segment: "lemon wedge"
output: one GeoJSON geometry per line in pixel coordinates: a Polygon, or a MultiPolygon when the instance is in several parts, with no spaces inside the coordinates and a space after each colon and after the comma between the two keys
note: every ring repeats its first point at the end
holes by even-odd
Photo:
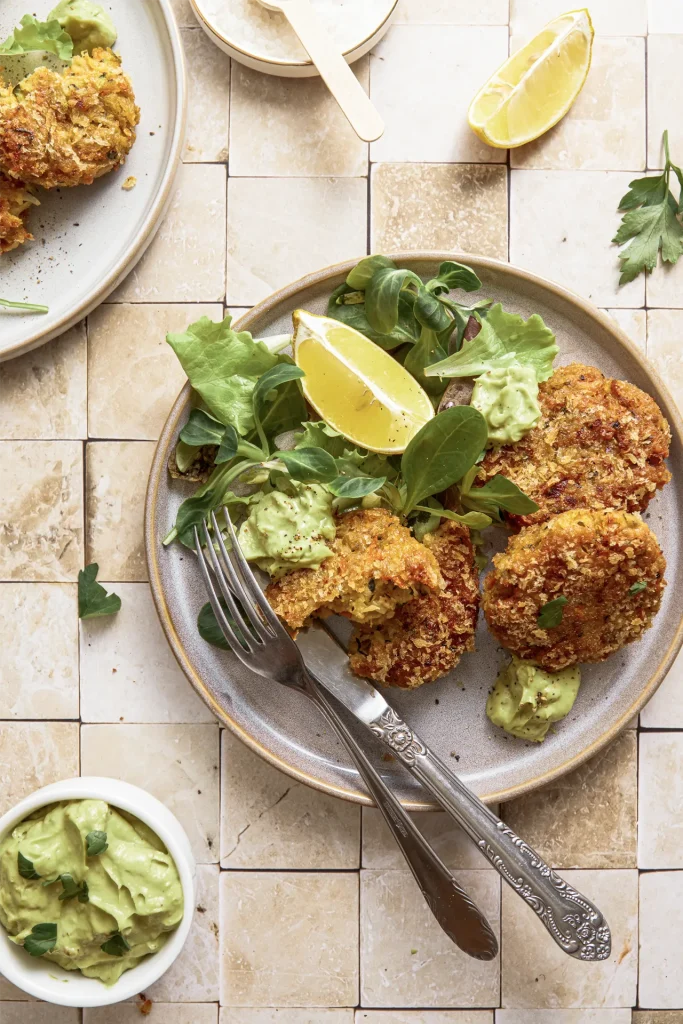
{"type": "Polygon", "coordinates": [[[482,141],[495,148],[515,148],[536,139],[557,123],[569,110],[584,85],[590,67],[594,32],[588,9],[569,11],[551,21],[528,43],[505,62],[477,94],[469,109],[468,119],[470,127],[482,141]]]}
{"type": "Polygon", "coordinates": [[[315,315],[303,310],[293,312],[293,346],[295,362],[306,373],[301,382],[307,400],[326,422],[354,444],[372,451],[387,454],[402,453],[418,430],[434,416],[434,408],[427,394],[403,366],[385,351],[356,330],[332,318],[315,315]]]}

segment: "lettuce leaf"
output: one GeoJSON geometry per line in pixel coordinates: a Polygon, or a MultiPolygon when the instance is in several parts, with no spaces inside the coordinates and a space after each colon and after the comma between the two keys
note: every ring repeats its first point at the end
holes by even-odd
{"type": "Polygon", "coordinates": [[[56,19],[51,19],[45,22],[41,22],[32,15],[26,13],[21,20],[20,24],[0,46],[0,53],[16,54],[31,51],[44,51],[54,54],[62,60],[70,61],[73,55],[73,43],[72,39],[56,19]]]}
{"type": "Polygon", "coordinates": [[[507,366],[516,363],[533,368],[539,382],[546,380],[553,374],[552,364],[559,350],[553,333],[538,314],[534,314],[526,321],[519,315],[503,311],[502,304],[498,303],[489,310],[485,319],[481,320],[481,330],[473,340],[465,342],[460,350],[440,362],[427,366],[424,372],[426,376],[457,377],[476,377],[496,366],[507,366]]]}

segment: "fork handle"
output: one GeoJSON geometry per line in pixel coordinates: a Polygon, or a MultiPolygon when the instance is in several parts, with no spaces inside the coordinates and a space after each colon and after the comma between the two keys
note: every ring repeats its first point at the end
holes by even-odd
{"type": "Polygon", "coordinates": [[[546,864],[541,857],[496,816],[425,744],[391,707],[387,707],[376,719],[367,723],[370,731],[390,749],[465,831],[502,877],[534,911],[557,944],[570,956],[585,961],[600,961],[609,958],[611,950],[610,930],[601,913],[587,898],[569,885],[546,864]]]}
{"type": "Polygon", "coordinates": [[[460,949],[479,960],[492,960],[498,953],[498,942],[487,921],[438,856],[374,767],[346,725],[335,706],[334,698],[325,693],[309,675],[310,685],[306,691],[344,744],[407,862],[427,904],[438,922],[449,937],[460,949]]]}

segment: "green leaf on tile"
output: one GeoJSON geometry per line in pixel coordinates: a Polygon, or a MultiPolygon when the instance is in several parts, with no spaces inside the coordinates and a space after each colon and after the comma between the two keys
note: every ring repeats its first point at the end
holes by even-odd
{"type": "Polygon", "coordinates": [[[98,563],[92,563],[78,573],[78,600],[79,618],[83,619],[114,615],[121,609],[121,598],[112,593],[108,595],[106,591],[96,580],[99,569],[98,563]]]}

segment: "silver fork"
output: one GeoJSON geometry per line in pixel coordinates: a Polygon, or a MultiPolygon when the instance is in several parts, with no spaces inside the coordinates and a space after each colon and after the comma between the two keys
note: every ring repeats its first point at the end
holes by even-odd
{"type": "MultiPolygon", "coordinates": [[[[335,664],[334,644],[321,630],[309,630],[299,639],[306,656],[307,671],[297,645],[291,640],[268,603],[240,549],[227,509],[223,510],[231,541],[231,557],[226,550],[214,513],[211,517],[221,557],[220,564],[205,522],[204,533],[215,569],[224,565],[227,573],[218,576],[226,602],[241,630],[247,627],[233,596],[241,603],[259,638],[242,644],[225,616],[212,586],[205,559],[199,555],[213,608],[231,646],[244,663],[261,674],[299,688],[313,665],[316,679],[365,725],[404,765],[460,825],[511,888],[532,908],[553,939],[566,954],[584,961],[602,961],[611,955],[611,932],[598,908],[551,869],[540,856],[505,824],[430,749],[372,685],[350,674],[346,657],[337,651],[335,664]]],[[[198,534],[195,529],[196,548],[200,551],[198,534]]]]}
{"type": "Polygon", "coordinates": [[[498,953],[498,942],[487,921],[438,856],[372,764],[336,709],[333,702],[305,666],[299,650],[271,608],[241,552],[228,512],[223,509],[231,541],[231,555],[224,543],[215,514],[211,513],[213,539],[204,521],[203,536],[213,572],[212,576],[195,526],[195,547],[211,605],[224,635],[233,652],[251,671],[303,692],[313,701],[344,744],[400,848],[431,911],[449,938],[465,952],[478,960],[492,960],[498,953]],[[229,620],[221,604],[216,584],[233,620],[229,620]]]}

